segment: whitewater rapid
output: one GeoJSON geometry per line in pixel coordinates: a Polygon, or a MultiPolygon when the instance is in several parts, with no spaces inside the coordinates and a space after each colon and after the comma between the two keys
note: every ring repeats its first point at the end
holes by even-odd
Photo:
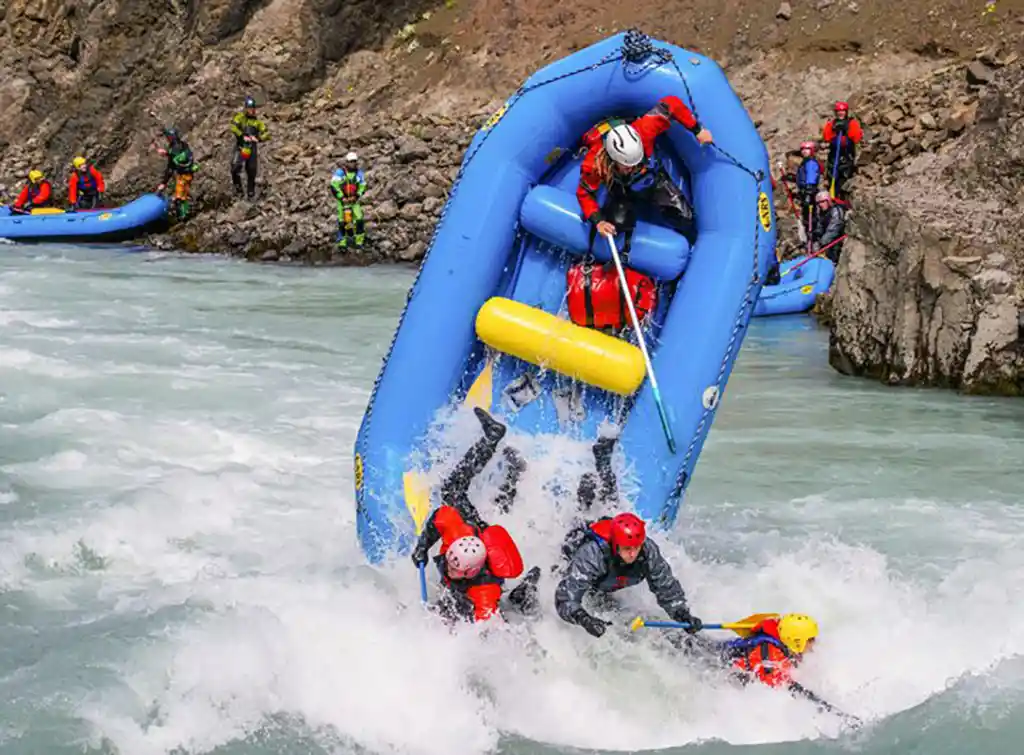
{"type": "MultiPolygon", "coordinates": [[[[818,649],[801,668],[801,682],[868,724],[858,733],[804,701],[761,687],[736,688],[719,676],[681,662],[655,629],[632,635],[621,622],[598,641],[554,617],[549,574],[541,580],[544,615],[538,622],[448,630],[419,607],[416,569],[405,559],[382,569],[368,567],[356,543],[351,449],[365,402],[413,275],[407,269],[315,270],[256,266],[227,260],[50,247],[4,247],[0,259],[0,718],[0,752],[131,753],[421,753],[428,755],[660,749],[715,752],[746,744],[765,755],[781,742],[875,753],[914,751],[894,745],[918,740],[926,752],[986,751],[986,742],[1014,741],[1024,719],[1022,649],[1024,570],[1024,411],[1018,402],[961,398],[934,391],[895,391],[833,375],[825,365],[825,337],[805,319],[754,323],[674,532],[657,536],[702,619],[726,621],[761,611],[807,611],[823,627],[818,649]]],[[[568,520],[575,481],[591,463],[588,448],[564,441],[530,441],[510,435],[530,463],[513,513],[501,520],[517,537],[528,563],[551,564],[568,520]]],[[[450,441],[453,458],[475,438],[476,424],[469,412],[456,416],[450,441]]],[[[492,466],[472,492],[486,518],[500,475],[492,466]]],[[[622,616],[659,613],[642,589],[628,600],[622,616]]]]}

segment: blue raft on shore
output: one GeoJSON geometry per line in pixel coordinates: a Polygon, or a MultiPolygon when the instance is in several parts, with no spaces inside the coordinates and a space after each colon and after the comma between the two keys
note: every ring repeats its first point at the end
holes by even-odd
{"type": "MultiPolygon", "coordinates": [[[[723,393],[776,247],[768,154],[760,136],[719,66],[707,57],[630,32],[587,47],[538,71],[481,127],[470,144],[372,393],[356,440],[354,460],[358,539],[369,560],[374,563],[412,544],[416,508],[407,495],[431,443],[431,430],[451,409],[470,404],[486,407],[518,433],[559,434],[592,441],[604,421],[617,422],[626,464],[643,484],[634,505],[640,515],[661,528],[672,525],[723,393]],[[695,245],[641,209],[632,242],[629,266],[655,277],[661,296],[644,332],[677,448],[670,450],[636,344],[575,325],[564,318],[567,268],[588,252],[588,231],[574,195],[580,171],[579,139],[586,130],[612,116],[637,118],[669,94],[679,96],[714,135],[716,144],[703,147],[678,123],[658,140],[656,152],[663,166],[694,204],[697,232],[695,245]],[[558,401],[565,390],[576,391],[576,408],[568,420],[558,401]],[[524,404],[519,391],[526,383],[534,387],[524,404]]],[[[592,249],[599,262],[609,259],[608,247],[599,240],[592,249]]]]}
{"type": "Polygon", "coordinates": [[[156,194],[145,194],[121,207],[69,212],[53,212],[29,215],[13,213],[9,206],[0,206],[0,238],[23,242],[111,242],[129,240],[145,233],[166,222],[168,202],[164,197],[156,194]]]}
{"type": "Polygon", "coordinates": [[[781,281],[775,285],[766,285],[762,287],[754,312],[755,317],[801,313],[809,311],[814,305],[818,295],[828,291],[834,279],[835,264],[824,256],[808,260],[809,256],[805,255],[780,264],[781,281]]]}

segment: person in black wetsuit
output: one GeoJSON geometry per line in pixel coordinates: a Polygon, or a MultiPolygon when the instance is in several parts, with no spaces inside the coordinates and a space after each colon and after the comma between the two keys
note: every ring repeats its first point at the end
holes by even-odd
{"type": "MultiPolygon", "coordinates": [[[[690,613],[684,590],[657,545],[647,535],[645,522],[633,513],[625,512],[588,521],[579,519],[567,534],[562,547],[562,554],[567,564],[555,593],[556,610],[563,620],[581,627],[594,637],[601,637],[610,624],[583,609],[583,599],[588,593],[604,596],[646,581],[658,603],[673,620],[690,624],[686,632],[693,633],[701,629],[702,621],[690,613]]],[[[593,448],[597,475],[588,472],[581,477],[576,498],[581,511],[588,512],[596,502],[606,505],[619,502],[617,482],[611,463],[616,437],[599,437],[593,448]]]]}

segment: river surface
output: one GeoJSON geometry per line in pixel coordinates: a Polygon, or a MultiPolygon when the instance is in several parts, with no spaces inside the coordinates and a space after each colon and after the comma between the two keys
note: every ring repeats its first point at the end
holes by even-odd
{"type": "MultiPolygon", "coordinates": [[[[838,707],[867,721],[859,731],[789,695],[759,687],[741,689],[676,657],[656,629],[633,634],[616,625],[599,641],[553,617],[550,580],[542,581],[546,615],[536,623],[449,632],[418,607],[415,570],[406,562],[370,569],[355,541],[351,444],[412,277],[406,269],[325,270],[258,266],[231,260],[105,250],[6,245],[0,256],[0,753],[238,754],[377,753],[464,755],[656,750],[697,755],[839,753],[949,755],[1019,752],[1024,727],[1024,401],[964,398],[940,391],[894,390],[837,375],[827,367],[827,334],[806,317],[754,322],[673,533],[657,536],[704,621],[727,621],[760,611],[809,611],[823,627],[817,650],[801,668],[801,681],[838,707]]],[[[510,524],[532,557],[555,548],[542,479],[559,461],[532,463],[510,524]]]]}

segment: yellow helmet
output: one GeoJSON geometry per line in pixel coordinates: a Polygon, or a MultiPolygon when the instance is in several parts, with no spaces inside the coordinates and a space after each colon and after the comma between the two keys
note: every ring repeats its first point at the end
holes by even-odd
{"type": "Polygon", "coordinates": [[[73,162],[73,166],[76,170],[83,168],[86,164],[85,158],[81,156],[78,156],[73,159],[72,164],[73,162]]]}
{"type": "Polygon", "coordinates": [[[785,614],[778,624],[779,639],[794,653],[801,654],[807,649],[808,644],[818,637],[818,623],[809,616],[801,614],[785,614]]]}
{"type": "Polygon", "coordinates": [[[44,178],[43,172],[35,169],[29,171],[28,178],[31,183],[37,183],[44,178]]]}

